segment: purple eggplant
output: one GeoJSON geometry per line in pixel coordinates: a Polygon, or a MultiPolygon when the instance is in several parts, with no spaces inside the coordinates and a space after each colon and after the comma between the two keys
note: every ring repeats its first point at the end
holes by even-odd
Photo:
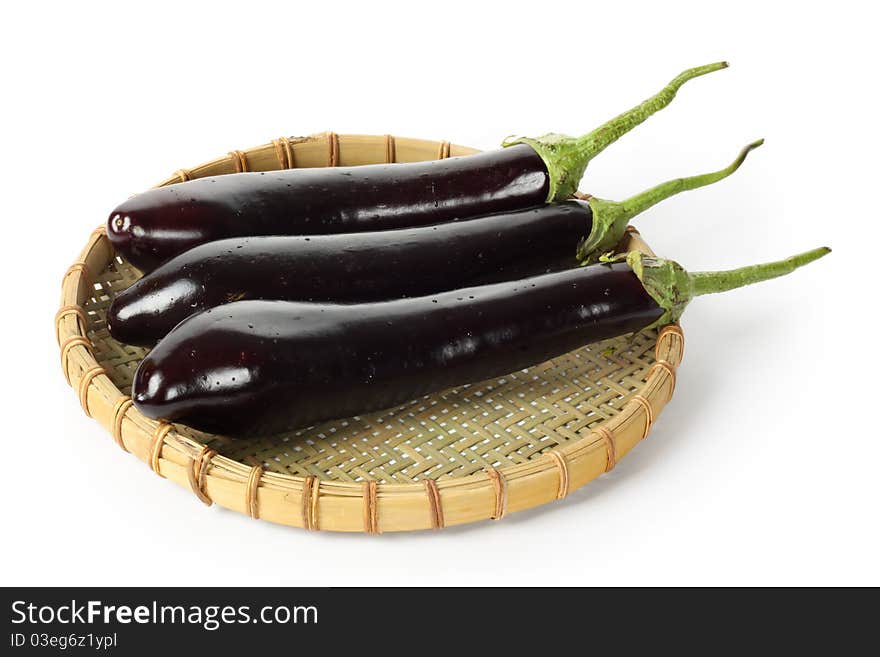
{"type": "Polygon", "coordinates": [[[348,305],[276,301],[239,301],[192,316],[173,329],[142,361],[135,374],[132,391],[135,406],[148,417],[184,423],[197,429],[239,437],[261,435],[302,427],[321,421],[387,408],[437,390],[494,377],[539,363],[585,344],[676,321],[694,296],[728,290],[785,274],[830,252],[825,247],[780,261],[724,272],[688,273],[672,261],[630,252],[624,261],[601,263],[514,281],[503,282],[403,300],[348,305]]]}
{"type": "Polygon", "coordinates": [[[504,148],[474,155],[427,162],[245,173],[204,178],[149,190],[122,203],[108,216],[107,233],[117,252],[146,273],[176,255],[199,244],[235,236],[332,234],[371,231],[434,224],[456,219],[517,210],[571,198],[589,161],[622,135],[671,102],[679,88],[689,80],[727,66],[723,62],[687,70],[673,80],[656,95],[579,139],[552,134],[537,138],[521,138],[507,141],[504,148]]]}

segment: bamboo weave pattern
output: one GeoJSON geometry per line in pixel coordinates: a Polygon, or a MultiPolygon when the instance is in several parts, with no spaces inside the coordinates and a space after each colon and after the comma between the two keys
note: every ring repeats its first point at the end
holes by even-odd
{"type": "MultiPolygon", "coordinates": [[[[674,390],[675,370],[682,357],[683,335],[677,325],[588,346],[551,361],[506,376],[429,395],[396,408],[253,441],[235,441],[149,420],[138,413],[128,396],[134,371],[147,350],[117,343],[106,332],[105,314],[114,296],[137,279],[139,272],[113,253],[102,229],[95,230],[81,257],[65,272],[56,328],[63,370],[85,412],[103,424],[118,445],[147,463],[157,474],[191,490],[202,502],[231,508],[256,518],[312,529],[369,532],[435,528],[490,518],[557,499],[612,468],[648,431],[674,390]]],[[[238,171],[418,160],[467,154],[474,151],[444,142],[330,133],[314,138],[286,138],[179,172],[161,184],[238,171]]],[[[629,248],[648,249],[634,231],[629,232],[629,248]]]]}

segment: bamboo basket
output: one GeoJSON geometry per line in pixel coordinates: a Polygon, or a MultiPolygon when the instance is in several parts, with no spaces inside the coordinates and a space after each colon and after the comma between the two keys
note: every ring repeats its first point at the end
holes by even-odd
{"type": "MultiPolygon", "coordinates": [[[[557,500],[613,468],[648,432],[674,391],[676,370],[683,353],[683,334],[677,325],[584,347],[543,364],[502,377],[435,393],[390,410],[331,422],[290,433],[251,441],[237,441],[146,418],[135,409],[128,394],[133,374],[147,350],[114,342],[106,330],[105,313],[114,296],[137,279],[141,273],[115,254],[102,225],[92,233],[78,258],[64,274],[60,308],[55,318],[62,370],[85,412],[108,431],[118,446],[146,463],[156,474],[186,488],[207,505],[215,504],[267,521],[311,529],[371,533],[438,528],[489,519],[557,500]]],[[[448,143],[386,136],[327,134],[304,138],[284,138],[177,172],[159,185],[233,172],[425,160],[472,154],[476,150],[448,143]]],[[[651,251],[633,228],[629,230],[620,249],[651,251]]]]}

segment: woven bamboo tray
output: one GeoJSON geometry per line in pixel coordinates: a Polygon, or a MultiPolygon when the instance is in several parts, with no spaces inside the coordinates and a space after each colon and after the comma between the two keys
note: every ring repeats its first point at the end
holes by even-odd
{"type": "MultiPolygon", "coordinates": [[[[62,369],[86,414],[100,422],[119,447],[145,462],[156,474],[191,490],[199,500],[276,523],[312,529],[374,533],[437,528],[488,519],[560,499],[610,469],[646,435],[671,396],[683,350],[683,335],[678,325],[585,347],[553,360],[503,377],[432,394],[391,410],[336,421],[278,436],[251,441],[236,441],[149,419],[136,411],[128,395],[133,374],[147,350],[114,342],[106,330],[105,313],[114,296],[138,278],[140,272],[114,254],[102,225],[90,237],[75,263],[65,272],[56,326],[62,369]]],[[[176,173],[160,185],[233,172],[425,160],[472,154],[476,150],[446,143],[400,137],[328,134],[304,138],[283,138],[176,173]]],[[[620,248],[650,250],[632,228],[620,248]]]]}

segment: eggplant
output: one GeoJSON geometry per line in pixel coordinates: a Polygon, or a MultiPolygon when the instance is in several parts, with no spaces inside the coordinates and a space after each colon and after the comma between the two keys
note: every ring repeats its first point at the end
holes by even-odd
{"type": "Polygon", "coordinates": [[[590,231],[591,213],[589,205],[578,200],[520,212],[428,227],[336,235],[257,237],[233,238],[203,244],[171,259],[118,295],[108,311],[107,321],[110,334],[121,343],[151,346],[189,315],[241,299],[265,299],[331,302],[365,302],[422,295],[462,287],[491,273],[500,279],[521,277],[576,266],[575,252],[577,244],[590,231]]]}
{"type": "Polygon", "coordinates": [[[350,305],[276,301],[239,301],[192,316],[173,329],[141,362],[133,379],[132,398],[135,406],[148,417],[180,422],[195,428],[234,437],[257,436],[302,427],[321,421],[387,408],[437,390],[494,377],[534,365],[585,344],[676,321],[694,296],[723,291],[783,275],[830,252],[824,247],[781,261],[729,271],[689,274],[674,262],[633,252],[620,259],[524,279],[468,288],[410,299],[350,305]]]}
{"type": "Polygon", "coordinates": [[[107,220],[107,233],[118,254],[146,273],[170,258],[199,244],[235,236],[332,234],[368,231],[434,224],[458,218],[512,211],[572,197],[589,161],[610,144],[671,102],[679,88],[688,80],[728,66],[723,62],[686,70],[654,96],[579,139],[555,134],[508,140],[501,149],[473,155],[426,162],[244,173],[193,180],[154,189],[129,199],[114,209],[107,220]]]}
{"type": "Polygon", "coordinates": [[[480,283],[522,278],[575,266],[615,248],[631,218],[671,195],[722,180],[738,168],[750,151],[763,143],[761,139],[744,148],[734,162],[720,171],[668,181],[619,203],[590,197],[589,201],[569,201],[526,210],[427,227],[307,237],[282,236],[235,238],[206,243],[176,256],[116,296],[107,315],[108,331],[121,343],[152,346],[186,317],[209,308],[244,299],[265,299],[334,302],[365,302],[430,294],[480,283]]]}

